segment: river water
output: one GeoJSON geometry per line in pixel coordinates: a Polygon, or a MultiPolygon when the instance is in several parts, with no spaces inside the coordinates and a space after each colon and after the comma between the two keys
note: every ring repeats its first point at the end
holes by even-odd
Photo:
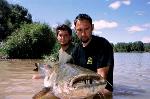
{"type": "Polygon", "coordinates": [[[147,97],[150,97],[150,53],[115,53],[115,61],[114,76],[114,92],[113,99],[150,99],[147,97]]]}
{"type": "MultiPolygon", "coordinates": [[[[114,88],[113,99],[148,99],[150,96],[150,53],[115,53],[114,57],[115,59],[114,78],[114,88]]],[[[36,80],[31,79],[33,74],[37,73],[33,71],[35,62],[43,62],[40,60],[0,60],[0,99],[31,99],[33,95],[42,89],[43,85],[43,80],[41,79],[36,80]]]]}

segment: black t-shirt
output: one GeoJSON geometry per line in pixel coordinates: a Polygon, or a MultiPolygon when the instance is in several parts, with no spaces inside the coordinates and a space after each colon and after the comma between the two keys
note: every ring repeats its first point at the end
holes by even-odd
{"type": "Polygon", "coordinates": [[[114,62],[113,49],[111,45],[105,38],[94,36],[92,36],[92,38],[89,44],[85,47],[83,47],[81,43],[75,47],[73,52],[72,55],[74,62],[74,64],[81,66],[85,68],[87,68],[93,71],[97,72],[97,69],[100,68],[107,66],[110,66],[109,69],[107,77],[107,81],[111,84],[109,84],[107,84],[106,89],[111,90],[109,91],[113,91],[113,87],[109,85],[113,85],[113,72],[114,62]]]}

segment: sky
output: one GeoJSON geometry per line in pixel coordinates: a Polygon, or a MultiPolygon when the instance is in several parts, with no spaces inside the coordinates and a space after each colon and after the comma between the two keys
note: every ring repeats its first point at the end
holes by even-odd
{"type": "MultiPolygon", "coordinates": [[[[85,13],[89,15],[93,20],[94,28],[95,26],[93,33],[95,35],[101,36],[105,38],[112,43],[124,42],[126,43],[138,41],[142,41],[144,43],[150,43],[150,0],[6,0],[11,4],[18,4],[26,8],[32,16],[33,21],[36,22],[45,23],[51,26],[51,27],[55,27],[59,24],[61,24],[65,22],[65,20],[69,20],[73,23],[74,20],[76,16],[80,13],[85,13]]],[[[72,23],[72,28],[74,28],[74,26],[72,23]]]]}

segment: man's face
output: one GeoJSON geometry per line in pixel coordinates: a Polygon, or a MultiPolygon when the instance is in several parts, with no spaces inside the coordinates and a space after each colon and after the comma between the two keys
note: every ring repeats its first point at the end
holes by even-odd
{"type": "Polygon", "coordinates": [[[94,26],[90,24],[89,21],[85,20],[77,20],[75,28],[78,38],[84,43],[87,43],[91,38],[93,27],[94,26]]]}
{"type": "Polygon", "coordinates": [[[57,36],[57,39],[59,43],[63,46],[65,46],[69,44],[71,40],[71,36],[69,35],[68,31],[59,30],[59,32],[57,36]]]}

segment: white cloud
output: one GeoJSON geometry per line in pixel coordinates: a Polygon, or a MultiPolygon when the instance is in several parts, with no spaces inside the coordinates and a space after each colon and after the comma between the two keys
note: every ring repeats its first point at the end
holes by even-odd
{"type": "Polygon", "coordinates": [[[150,43],[150,37],[144,37],[144,39],[143,37],[141,41],[145,43],[150,43]]]}
{"type": "Polygon", "coordinates": [[[121,2],[126,5],[130,5],[131,3],[131,1],[129,0],[125,0],[121,2]]]}
{"type": "Polygon", "coordinates": [[[93,33],[94,35],[99,36],[102,34],[102,31],[95,31],[94,29],[93,33]]]}
{"type": "Polygon", "coordinates": [[[96,31],[106,28],[114,28],[118,26],[118,23],[116,22],[111,21],[111,22],[103,20],[98,20],[100,21],[95,21],[93,22],[94,26],[94,30],[96,31]]]}
{"type": "Polygon", "coordinates": [[[110,28],[114,28],[118,26],[118,23],[117,22],[109,21],[111,22],[104,20],[97,20],[99,21],[95,21],[93,22],[94,26],[94,32],[93,30],[94,35],[100,36],[103,32],[100,30],[103,29],[108,28],[106,29],[110,28]]]}
{"type": "Polygon", "coordinates": [[[128,26],[127,31],[131,33],[144,31],[146,30],[146,28],[138,26],[130,26],[132,27],[129,27],[128,26]]]}
{"type": "Polygon", "coordinates": [[[122,6],[122,4],[126,5],[130,5],[131,3],[131,1],[129,0],[125,0],[119,1],[120,0],[116,1],[110,4],[109,7],[115,10],[116,10],[122,6]]]}
{"type": "Polygon", "coordinates": [[[132,26],[127,28],[127,31],[131,33],[140,32],[148,30],[150,30],[150,23],[144,23],[146,24],[136,25],[132,26]]]}
{"type": "Polygon", "coordinates": [[[146,3],[149,4],[150,4],[150,0],[149,2],[146,3]]]}
{"type": "Polygon", "coordinates": [[[6,0],[11,3],[18,4],[22,2],[19,0],[6,0]]]}
{"type": "Polygon", "coordinates": [[[136,11],[135,13],[140,16],[144,15],[144,11],[136,11]]]}
{"type": "Polygon", "coordinates": [[[147,23],[142,26],[148,29],[150,29],[150,23],[147,23]]]}
{"type": "Polygon", "coordinates": [[[119,8],[121,6],[121,2],[119,1],[117,1],[112,3],[108,6],[111,8],[115,10],[119,8]]]}

